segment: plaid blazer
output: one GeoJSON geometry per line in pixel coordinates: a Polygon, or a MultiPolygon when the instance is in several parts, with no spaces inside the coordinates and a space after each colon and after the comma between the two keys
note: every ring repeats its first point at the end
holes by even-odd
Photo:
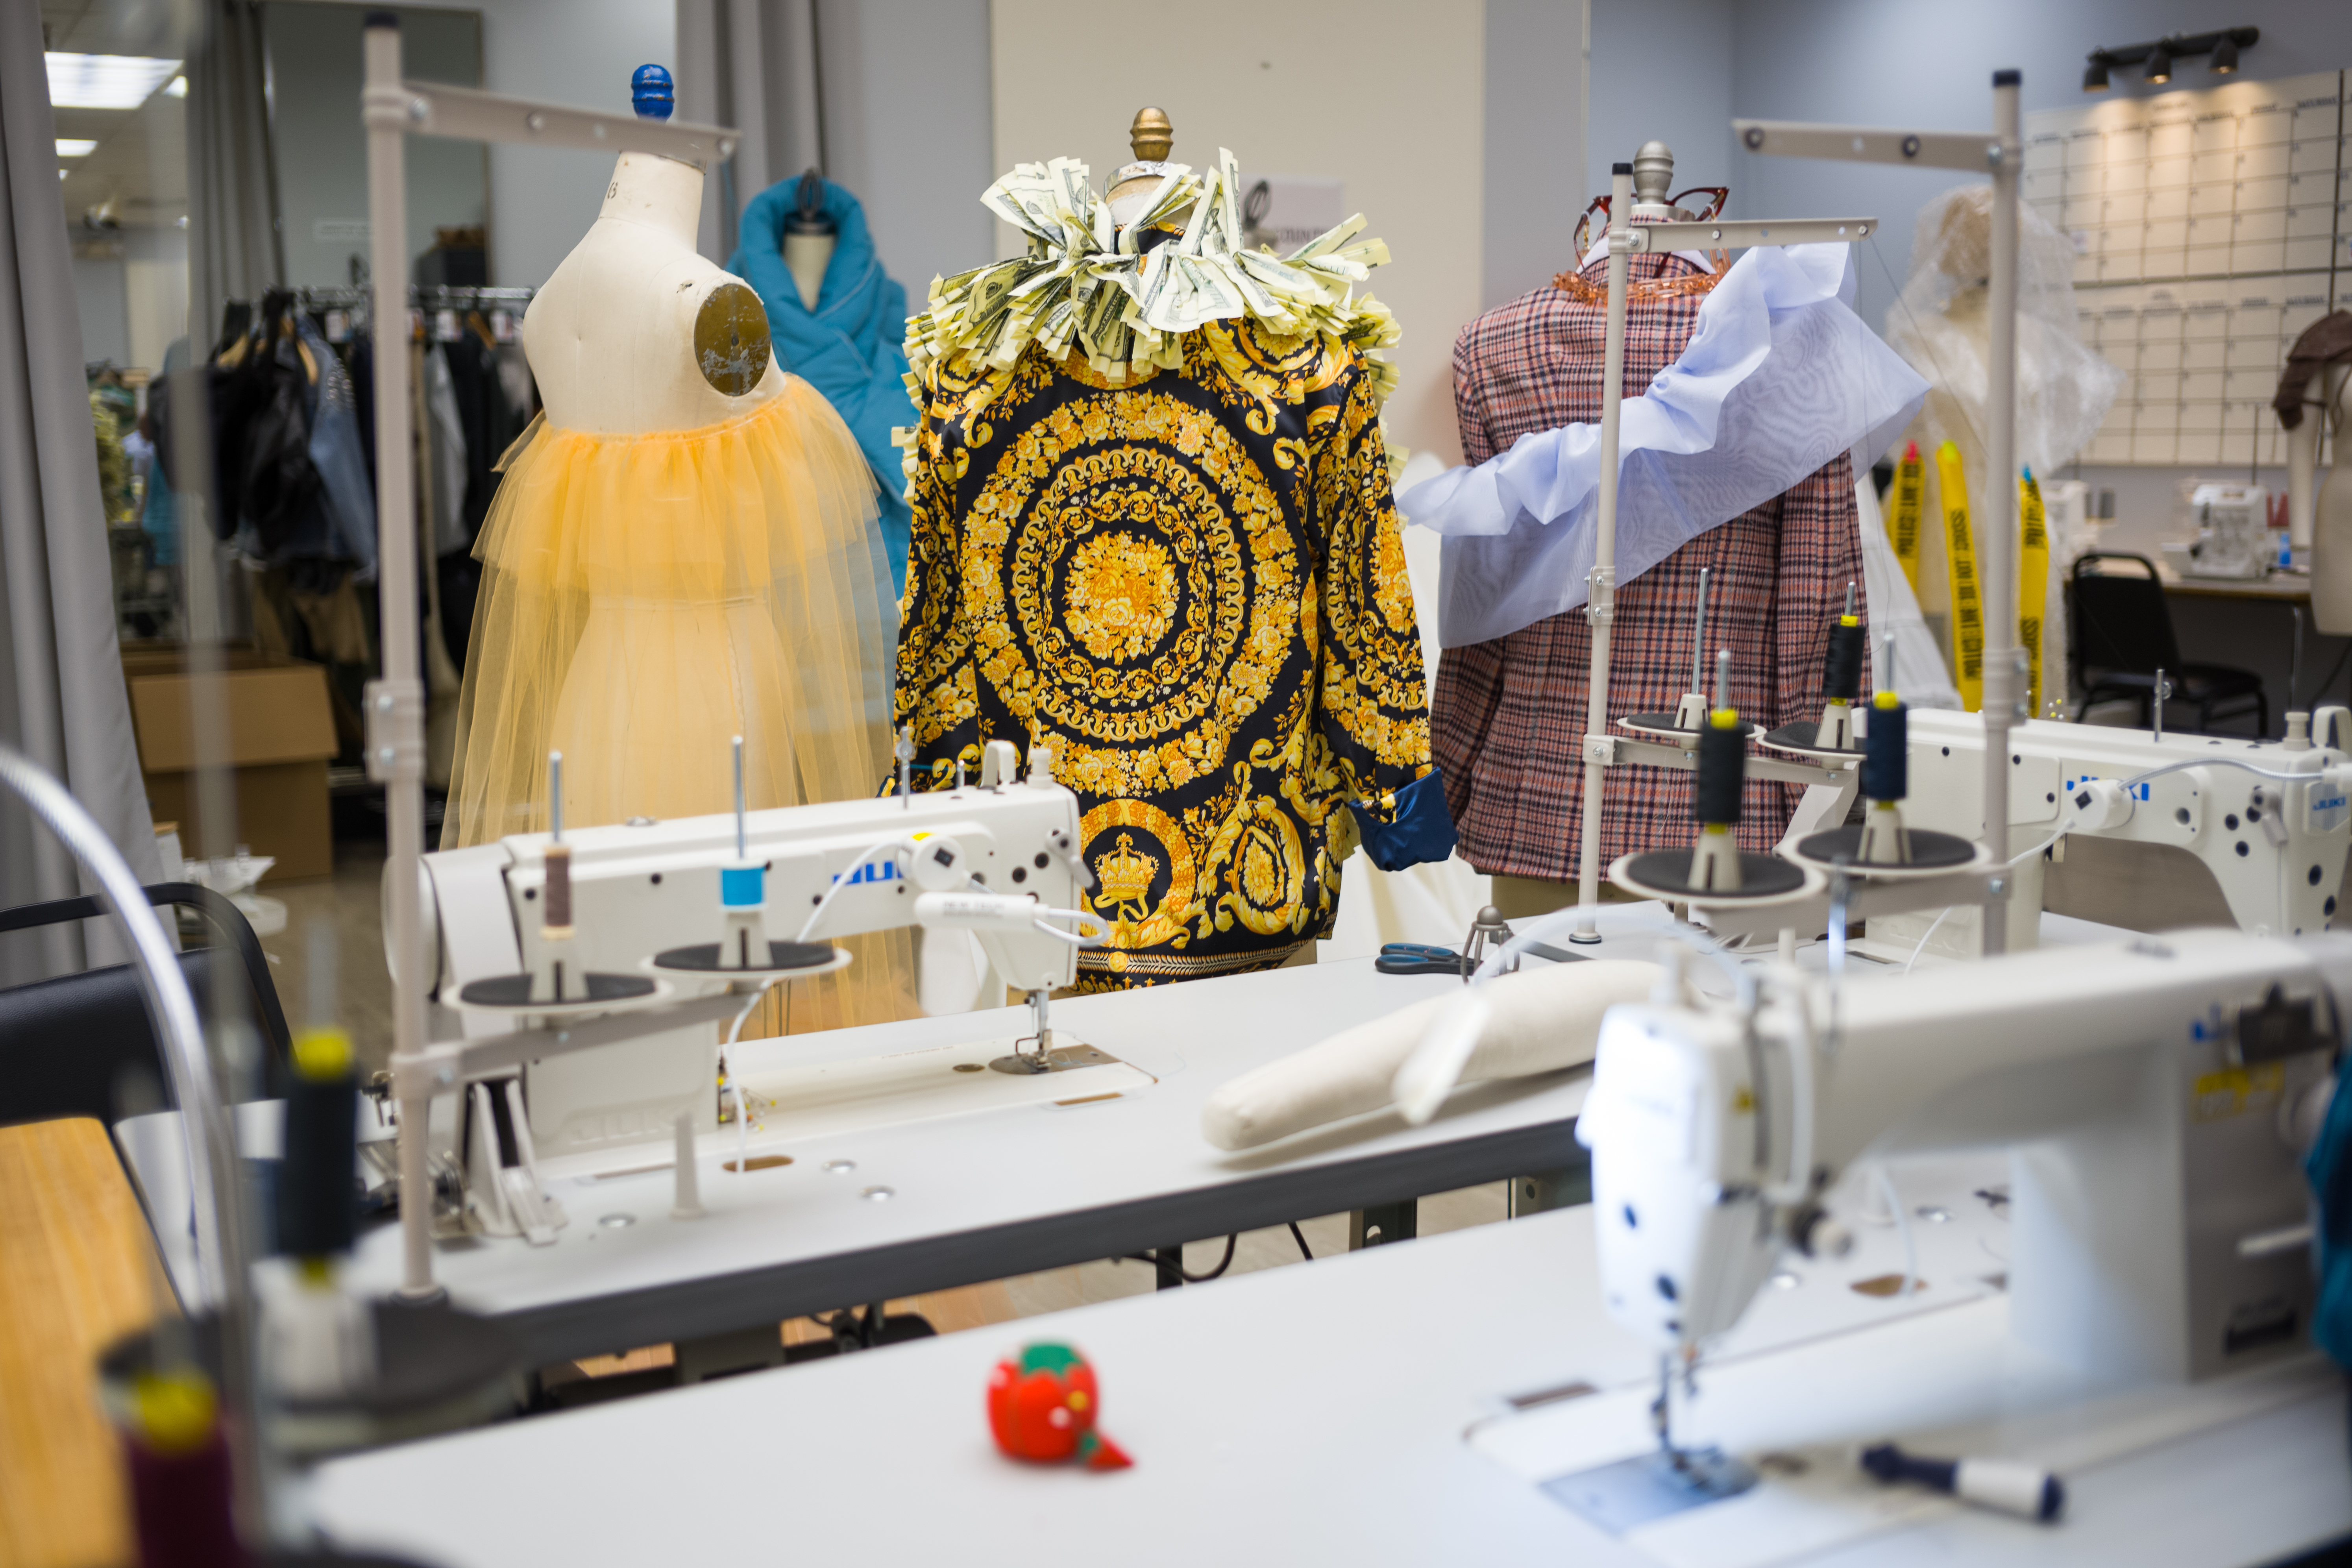
{"type": "MultiPolygon", "coordinates": [[[[1852,465],[1843,455],[1781,495],[1692,541],[1617,592],[1608,713],[1672,711],[1689,683],[1698,570],[1709,567],[1708,643],[1734,650],[1733,699],[1740,713],[1768,728],[1820,715],[1828,629],[1862,572],[1852,465]]],[[[1578,867],[1591,630],[1582,607],[1541,620],[1504,638],[1443,652],[1432,708],[1432,740],[1465,857],[1479,872],[1573,880],[1578,867]]],[[[1453,358],[1457,416],[1465,460],[1476,464],[1507,449],[1524,433],[1601,418],[1606,311],[1549,286],[1483,315],[1460,331],[1453,358]]],[[[1687,846],[1694,837],[1689,773],[1630,766],[1611,771],[1603,804],[1601,868],[1624,853],[1687,846]]],[[[1638,302],[1629,310],[1623,395],[1635,396],[1680,353],[1696,326],[1700,297],[1638,302]]],[[[1738,834],[1743,847],[1764,851],[1778,840],[1801,792],[1801,786],[1752,780],[1747,784],[1738,834]]],[[[1698,270],[1675,256],[1637,255],[1629,259],[1632,280],[1694,274],[1698,270]]],[[[1584,270],[1589,280],[1605,281],[1605,258],[1584,270]]]]}

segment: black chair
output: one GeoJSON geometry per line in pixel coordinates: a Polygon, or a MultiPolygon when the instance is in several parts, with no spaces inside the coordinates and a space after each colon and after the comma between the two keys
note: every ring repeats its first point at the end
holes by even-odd
{"type": "Polygon", "coordinates": [[[2254,717],[2257,737],[2269,734],[2267,695],[2261,677],[2252,671],[2227,666],[2188,663],[2181,658],[2161,579],[2153,562],[2137,554],[2092,552],[2074,561],[2067,585],[2074,667],[2080,672],[2087,693],[2075,717],[2102,700],[2129,700],[2138,704],[2140,728],[2152,728],[2157,673],[2160,668],[2171,685],[2170,703],[2186,704],[2198,710],[2194,732],[2207,732],[2214,723],[2254,717]],[[2104,563],[2131,563],[2141,570],[2135,574],[2108,573],[2099,565],[2104,563]]]}
{"type": "MultiPolygon", "coordinates": [[[[110,1126],[120,1117],[119,1094],[125,1072],[151,1073],[166,1107],[177,1103],[170,1075],[133,966],[114,965],[0,990],[0,1126],[85,1115],[110,1126]]],[[[258,941],[243,915],[227,898],[192,883],[165,883],[143,889],[157,908],[193,908],[220,935],[220,944],[188,950],[178,956],[202,1019],[226,1016],[248,1026],[263,1044],[264,1093],[278,1094],[290,1047],[289,1028],[258,941]]],[[[0,910],[0,934],[103,915],[96,898],[75,898],[0,910]]]]}

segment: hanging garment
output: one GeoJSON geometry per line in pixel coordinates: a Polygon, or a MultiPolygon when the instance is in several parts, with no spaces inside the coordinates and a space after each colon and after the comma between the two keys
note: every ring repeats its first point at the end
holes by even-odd
{"type": "Polygon", "coordinates": [[[431,524],[429,535],[436,555],[471,550],[476,531],[468,526],[466,516],[469,453],[467,433],[459,411],[446,344],[433,342],[424,346],[421,364],[425,426],[429,437],[431,524]]]}
{"type": "Polygon", "coordinates": [[[796,209],[797,177],[773,185],[752,199],[743,213],[740,244],[726,267],[750,283],[765,305],[776,363],[810,383],[831,403],[854,434],[880,489],[878,525],[898,593],[903,589],[908,568],[910,511],[901,492],[899,455],[892,441],[893,429],[913,423],[914,409],[905,381],[909,363],[901,342],[907,315],[905,289],[883,270],[858,200],[830,181],[824,184],[824,213],[835,224],[835,243],[814,311],[805,306],[782,254],[784,222],[796,209]]]}
{"type": "Polygon", "coordinates": [[[1110,988],[1272,967],[1331,929],[1349,801],[1417,818],[1429,803],[1427,711],[1412,591],[1400,544],[1379,409],[1393,372],[1375,352],[1397,336],[1386,310],[1351,287],[1388,254],[1356,217],[1284,258],[1240,251],[1235,161],[1224,151],[1205,176],[1162,163],[1152,201],[1122,230],[1076,160],[1019,165],[982,197],[1028,232],[1028,254],[944,280],[907,330],[924,414],[907,447],[916,523],[895,698],[929,787],[950,787],[992,740],[1052,749],[1055,776],[1078,795],[1094,910],[1113,923],[1105,946],[1078,954],[1080,989],[1110,988]]]}
{"type": "MultiPolygon", "coordinates": [[[[1769,727],[1819,716],[1829,626],[1842,610],[1845,584],[1862,578],[1852,465],[1842,440],[1825,464],[1778,494],[1683,543],[1630,582],[1621,573],[1612,647],[1610,712],[1672,711],[1690,683],[1697,571],[1709,567],[1709,647],[1733,649],[1732,699],[1741,715],[1769,727]]],[[[1433,752],[1442,770],[1464,857],[1481,872],[1564,881],[1577,875],[1591,638],[1581,608],[1548,616],[1498,638],[1444,649],[1432,707],[1433,752]]],[[[1465,458],[1482,466],[1528,436],[1601,417],[1606,306],[1553,286],[1491,311],[1462,330],[1454,353],[1455,396],[1465,458]]],[[[1612,771],[1603,802],[1601,866],[1628,852],[1688,846],[1692,774],[1674,770],[1630,768],[1612,771]]],[[[1664,290],[1628,308],[1622,394],[1634,398],[1673,364],[1692,339],[1706,296],[1664,290]]],[[[1801,792],[1794,786],[1751,779],[1744,788],[1740,843],[1760,852],[1776,841],[1801,792]]],[[[1628,264],[1633,283],[1698,279],[1704,271],[1678,255],[1636,254],[1628,264]]],[[[1580,275],[1588,285],[1605,283],[1605,260],[1591,260],[1580,275]]],[[[1451,474],[1406,496],[1412,516],[1415,498],[1451,474]]]]}
{"type": "Polygon", "coordinates": [[[149,542],[150,563],[159,567],[174,567],[180,563],[180,536],[176,496],[170,479],[167,449],[173,437],[169,417],[170,390],[176,374],[185,369],[190,351],[185,336],[175,339],[166,350],[161,370],[148,386],[148,428],[156,449],[155,459],[149,467],[141,521],[149,542]]]}
{"type": "MultiPolygon", "coordinates": [[[[848,431],[814,389],[797,377],[754,412],[699,430],[597,437],[541,425],[509,460],[476,551],[482,571],[442,847],[456,847],[548,828],[547,752],[562,750],[567,826],[715,814],[730,808],[730,737],[744,736],[746,799],[754,809],[867,796],[887,763],[887,659],[896,617],[869,542],[873,507],[870,472],[848,431]]],[[[910,944],[901,931],[845,942],[860,960],[841,975],[795,985],[794,1022],[858,1023],[901,1016],[912,990],[910,944]]]]}
{"type": "Polygon", "coordinates": [[[358,581],[364,583],[374,579],[377,557],[377,528],[373,488],[363,459],[353,386],[344,363],[307,316],[297,315],[296,328],[310,365],[316,367],[308,410],[310,426],[309,458],[320,478],[323,502],[329,512],[334,558],[351,561],[359,567],[358,581]]]}
{"type": "MultiPolygon", "coordinates": [[[[1664,302],[1696,303],[1696,322],[1676,327],[1684,341],[1666,368],[1622,403],[1614,563],[1617,583],[1628,584],[1686,542],[1780,493],[1843,451],[1864,471],[1918,407],[1927,385],[1849,308],[1854,284],[1848,246],[1753,248],[1719,273],[1693,253],[1679,253],[1685,266],[1628,283],[1629,321],[1664,302]]],[[[1596,553],[1601,435],[1597,423],[1578,421],[1524,432],[1486,461],[1450,470],[1401,498],[1407,516],[1446,536],[1440,639],[1449,647],[1493,640],[1583,604],[1596,553]]],[[[1528,399],[1541,408],[1558,353],[1554,316],[1509,307],[1480,322],[1485,396],[1510,413],[1528,399]]],[[[1534,298],[1605,317],[1605,244],[1534,298]]]]}

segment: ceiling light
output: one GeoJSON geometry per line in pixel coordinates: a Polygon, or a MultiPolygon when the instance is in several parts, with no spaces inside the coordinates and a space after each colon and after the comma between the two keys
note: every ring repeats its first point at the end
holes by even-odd
{"type": "Polygon", "coordinates": [[[2147,61],[2147,80],[2152,84],[2169,83],[2172,76],[2172,55],[2160,46],[2154,50],[2147,61]]]}
{"type": "Polygon", "coordinates": [[[163,83],[180,71],[181,60],[141,57],[49,52],[46,56],[50,98],[54,108],[120,110],[136,109],[163,83]]]}
{"type": "Polygon", "coordinates": [[[163,89],[165,96],[176,99],[184,99],[187,96],[188,85],[184,74],[174,77],[163,89]]]}
{"type": "Polygon", "coordinates": [[[2225,34],[2215,45],[2211,52],[2210,68],[2215,74],[2234,74],[2239,68],[2239,47],[2234,38],[2225,34]]]}
{"type": "Polygon", "coordinates": [[[55,142],[57,156],[66,158],[85,156],[93,152],[98,144],[96,141],[89,139],[58,138],[55,142]]]}
{"type": "Polygon", "coordinates": [[[2108,64],[2102,56],[2095,54],[2086,67],[2083,80],[2083,91],[2095,92],[2108,90],[2110,85],[2108,64]]]}

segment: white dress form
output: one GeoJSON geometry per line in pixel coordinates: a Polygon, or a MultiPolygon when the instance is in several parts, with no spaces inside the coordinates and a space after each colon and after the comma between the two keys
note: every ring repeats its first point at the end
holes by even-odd
{"type": "Polygon", "coordinates": [[[817,307],[825,273],[838,243],[835,234],[786,234],[782,243],[782,257],[804,309],[814,313],[817,307]]]}
{"type": "Polygon", "coordinates": [[[694,331],[697,316],[714,289],[739,280],[695,251],[705,175],[696,166],[656,154],[626,152],[619,156],[598,219],[537,294],[524,319],[523,342],[551,425],[593,435],[698,429],[747,413],[782,392],[784,374],[771,362],[762,378],[742,397],[729,396],[707,382],[695,359],[694,331]]]}
{"type": "MultiPolygon", "coordinates": [[[[653,153],[621,153],[598,219],[535,297],[523,325],[524,345],[551,426],[593,435],[654,437],[703,429],[755,412],[784,391],[784,374],[772,360],[749,394],[731,397],[707,381],[697,361],[694,329],[704,302],[722,286],[747,287],[694,250],[704,175],[692,165],[653,153]]],[[[709,799],[625,799],[630,761],[614,747],[589,738],[614,734],[614,705],[625,708],[625,746],[673,752],[688,739],[740,733],[752,754],[790,756],[788,687],[767,605],[751,596],[707,603],[593,590],[589,614],[560,694],[550,731],[550,748],[564,753],[565,820],[583,826],[639,815],[659,817],[724,809],[727,757],[709,758],[709,799]]]]}

